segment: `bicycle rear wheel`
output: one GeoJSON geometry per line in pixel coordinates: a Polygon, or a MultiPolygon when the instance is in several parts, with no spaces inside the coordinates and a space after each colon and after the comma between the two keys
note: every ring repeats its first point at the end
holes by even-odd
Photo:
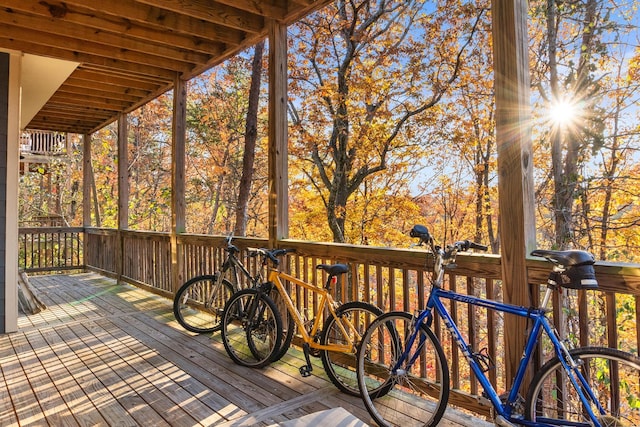
{"type": "Polygon", "coordinates": [[[176,320],[187,330],[198,333],[211,333],[220,329],[220,322],[224,306],[235,290],[231,283],[225,279],[219,280],[217,274],[214,275],[203,275],[194,277],[181,286],[173,299],[173,310],[176,320]]]}
{"type": "Polygon", "coordinates": [[[380,316],[370,325],[362,339],[357,355],[357,376],[362,398],[369,413],[378,425],[410,427],[417,426],[436,426],[443,416],[449,396],[449,376],[448,367],[443,350],[435,334],[424,324],[420,325],[415,341],[411,342],[410,337],[415,330],[413,318],[409,313],[399,312],[390,312],[380,316]]]}
{"type": "Polygon", "coordinates": [[[280,349],[283,331],[281,319],[273,302],[268,296],[252,288],[239,291],[233,295],[225,307],[222,320],[222,340],[228,354],[235,363],[245,366],[259,368],[266,366],[272,361],[275,353],[280,349]]]}
{"type": "MultiPolygon", "coordinates": [[[[585,379],[605,413],[601,415],[593,401],[590,406],[596,415],[599,423],[604,427],[640,426],[640,359],[628,353],[610,348],[588,347],[570,350],[571,357],[578,363],[578,369],[585,379]]],[[[542,366],[534,378],[529,389],[525,415],[528,419],[539,422],[547,420],[558,420],[593,425],[588,417],[587,412],[557,355],[542,366]]],[[[561,425],[562,422],[555,421],[549,424],[561,425]]]]}
{"type": "Polygon", "coordinates": [[[330,316],[326,319],[320,342],[323,346],[332,344],[345,345],[349,344],[338,323],[342,321],[342,326],[350,336],[351,341],[355,344],[353,353],[347,353],[324,350],[320,354],[325,371],[332,382],[338,389],[345,393],[356,396],[360,395],[357,380],[355,351],[366,329],[372,321],[383,313],[378,307],[368,303],[355,301],[342,304],[336,311],[336,317],[330,316]]]}

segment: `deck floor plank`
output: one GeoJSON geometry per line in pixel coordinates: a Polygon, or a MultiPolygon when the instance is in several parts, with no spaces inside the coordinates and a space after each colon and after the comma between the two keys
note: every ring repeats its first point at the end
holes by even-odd
{"type": "MultiPolygon", "coordinates": [[[[19,317],[19,332],[0,336],[0,426],[7,426],[203,426],[271,426],[323,410],[341,407],[364,421],[370,419],[359,398],[342,394],[329,382],[318,358],[312,358],[314,369],[310,377],[302,378],[298,372],[303,359],[301,349],[293,348],[278,362],[258,371],[236,365],[227,357],[218,333],[198,335],[183,330],[173,317],[171,301],[141,289],[122,284],[94,273],[31,277],[30,281],[36,293],[48,308],[37,314],[19,317]]],[[[489,426],[486,422],[466,416],[449,417],[440,424],[444,427],[489,426]]]]}
{"type": "MultiPolygon", "coordinates": [[[[59,361],[55,354],[48,349],[48,345],[42,335],[39,331],[32,331],[24,335],[33,348],[34,356],[38,359],[42,369],[37,374],[32,370],[29,374],[29,379],[40,401],[40,404],[43,409],[45,417],[50,424],[64,426],[79,426],[80,424],[74,416],[67,400],[63,394],[70,387],[63,382],[70,374],[59,361]]],[[[95,419],[89,421],[95,424],[95,419]]],[[[76,395],[79,395],[76,388],[76,395]]]]}
{"type": "Polygon", "coordinates": [[[52,328],[40,330],[44,347],[40,351],[44,353],[48,352],[51,364],[48,370],[51,379],[57,388],[79,424],[83,426],[100,425],[108,425],[107,421],[103,418],[91,399],[87,398],[88,385],[91,380],[89,373],[84,364],[57,331],[52,328]]]}

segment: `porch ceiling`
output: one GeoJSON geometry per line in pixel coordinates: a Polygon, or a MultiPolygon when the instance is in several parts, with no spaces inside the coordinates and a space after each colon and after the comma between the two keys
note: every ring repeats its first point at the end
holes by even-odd
{"type": "Polygon", "coordinates": [[[119,113],[131,111],[171,88],[177,75],[187,79],[197,75],[266,37],[270,21],[289,24],[330,2],[325,0],[111,0],[98,2],[94,0],[2,0],[0,15],[0,50],[12,50],[40,56],[76,62],[80,64],[23,128],[81,133],[90,133],[115,120],[119,113]]]}

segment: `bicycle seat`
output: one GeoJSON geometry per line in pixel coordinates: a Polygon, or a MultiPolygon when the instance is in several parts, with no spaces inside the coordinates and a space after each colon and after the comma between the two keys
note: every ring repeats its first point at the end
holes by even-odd
{"type": "Polygon", "coordinates": [[[574,289],[593,290],[598,288],[598,284],[596,278],[593,264],[595,263],[593,255],[585,251],[579,250],[568,250],[564,251],[546,250],[534,250],[531,255],[545,258],[556,264],[561,265],[565,269],[562,271],[551,271],[547,284],[553,288],[559,287],[574,289]]]}
{"type": "Polygon", "coordinates": [[[551,250],[542,250],[538,249],[533,251],[531,255],[545,258],[557,264],[567,267],[589,264],[594,264],[595,261],[593,255],[585,251],[579,250],[567,250],[563,251],[551,250]]]}
{"type": "Polygon", "coordinates": [[[326,272],[331,276],[337,276],[344,273],[348,272],[349,268],[346,264],[332,264],[334,265],[326,264],[318,264],[315,268],[320,269],[326,272]]]}

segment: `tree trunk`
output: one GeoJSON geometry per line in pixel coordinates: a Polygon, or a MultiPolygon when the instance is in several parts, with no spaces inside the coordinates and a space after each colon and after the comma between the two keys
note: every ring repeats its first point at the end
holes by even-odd
{"type": "Polygon", "coordinates": [[[252,181],[255,156],[255,149],[257,138],[257,130],[258,112],[260,89],[262,70],[262,61],[264,46],[264,41],[255,46],[254,59],[253,57],[251,84],[250,88],[246,121],[245,143],[244,147],[242,176],[240,182],[236,210],[236,214],[234,234],[238,236],[245,236],[246,232],[248,203],[250,195],[252,181]]]}

